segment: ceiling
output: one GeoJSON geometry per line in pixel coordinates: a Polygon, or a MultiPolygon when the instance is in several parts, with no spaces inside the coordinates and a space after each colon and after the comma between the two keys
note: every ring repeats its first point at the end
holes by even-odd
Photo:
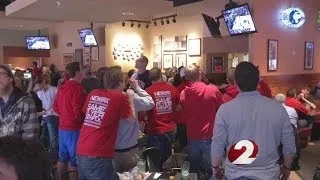
{"type": "Polygon", "coordinates": [[[47,20],[81,21],[98,22],[110,23],[128,19],[147,19],[151,16],[160,13],[171,11],[175,9],[171,1],[159,0],[17,0],[6,7],[6,13],[9,17],[32,18],[47,20]]]}

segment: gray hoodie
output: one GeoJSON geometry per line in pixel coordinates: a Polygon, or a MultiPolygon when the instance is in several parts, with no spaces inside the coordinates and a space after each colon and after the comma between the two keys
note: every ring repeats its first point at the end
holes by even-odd
{"type": "MultiPolygon", "coordinates": [[[[133,121],[129,121],[121,119],[120,122],[116,141],[116,145],[115,149],[124,149],[132,147],[138,144],[138,136],[140,128],[140,124],[137,120],[133,121]]],[[[134,90],[135,92],[133,99],[136,115],[141,111],[146,111],[151,110],[154,106],[155,104],[151,96],[144,90],[139,87],[138,87],[134,90]]]]}

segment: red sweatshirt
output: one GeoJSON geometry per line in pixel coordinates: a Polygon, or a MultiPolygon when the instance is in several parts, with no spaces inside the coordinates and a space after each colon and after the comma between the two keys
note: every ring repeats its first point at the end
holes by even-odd
{"type": "Polygon", "coordinates": [[[174,86],[169,84],[165,82],[158,82],[153,84],[148,88],[146,90],[148,93],[153,99],[155,103],[155,107],[150,111],[148,113],[148,134],[151,135],[157,135],[162,134],[168,132],[174,131],[175,125],[176,113],[175,111],[177,106],[179,102],[179,94],[177,90],[174,86]]]}
{"type": "Polygon", "coordinates": [[[188,84],[182,92],[180,96],[180,101],[183,108],[183,112],[186,118],[187,136],[189,140],[210,140],[212,137],[214,124],[216,113],[218,109],[222,103],[221,94],[217,87],[213,85],[207,85],[201,82],[197,82],[188,84]]]}
{"type": "Polygon", "coordinates": [[[81,84],[71,80],[65,80],[60,86],[57,93],[54,103],[54,109],[59,115],[59,129],[66,130],[80,130],[84,118],[84,114],[82,112],[82,108],[84,104],[86,98],[86,94],[84,89],[82,85],[81,84]]]}
{"type": "Polygon", "coordinates": [[[258,90],[260,93],[262,95],[266,97],[272,98],[272,95],[271,90],[269,86],[264,80],[260,80],[259,84],[258,85],[258,90]]]}
{"type": "Polygon", "coordinates": [[[309,110],[298,100],[297,100],[294,98],[287,98],[285,102],[286,105],[291,107],[295,109],[299,115],[299,117],[304,116],[309,114],[309,110]]]}

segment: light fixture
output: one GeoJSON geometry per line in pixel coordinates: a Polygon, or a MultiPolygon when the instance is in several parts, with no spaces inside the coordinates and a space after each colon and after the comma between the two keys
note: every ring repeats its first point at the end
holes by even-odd
{"type": "Polygon", "coordinates": [[[174,18],[172,19],[173,23],[176,23],[176,19],[174,18]]]}
{"type": "Polygon", "coordinates": [[[154,26],[157,26],[157,22],[155,20],[154,22],[154,26]]]}
{"type": "Polygon", "coordinates": [[[149,23],[147,23],[146,28],[149,28],[149,23]]]}
{"type": "Polygon", "coordinates": [[[290,28],[298,28],[302,26],[305,23],[306,19],[305,13],[304,13],[302,9],[293,7],[289,8],[288,8],[283,11],[282,10],[281,16],[281,20],[283,23],[285,25],[290,28]]]}
{"type": "Polygon", "coordinates": [[[141,26],[140,22],[139,21],[138,28],[142,27],[141,26]]]}
{"type": "Polygon", "coordinates": [[[162,18],[161,23],[163,26],[164,24],[164,20],[162,18]]]}
{"type": "Polygon", "coordinates": [[[123,28],[125,26],[125,22],[123,20],[122,24],[123,28]]]}
{"type": "Polygon", "coordinates": [[[62,4],[62,2],[58,1],[56,1],[57,6],[60,7],[62,4]]]}
{"type": "Polygon", "coordinates": [[[134,27],[134,23],[132,21],[131,26],[132,27],[134,27]]]}
{"type": "Polygon", "coordinates": [[[170,24],[170,22],[168,18],[166,20],[167,25],[168,24],[170,24]]]}

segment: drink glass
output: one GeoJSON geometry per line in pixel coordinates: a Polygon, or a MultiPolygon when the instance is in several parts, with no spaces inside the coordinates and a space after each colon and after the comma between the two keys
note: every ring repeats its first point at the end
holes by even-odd
{"type": "Polygon", "coordinates": [[[190,163],[187,161],[185,161],[182,166],[181,170],[181,174],[183,179],[188,179],[190,167],[190,163]]]}
{"type": "Polygon", "coordinates": [[[139,170],[139,171],[144,172],[146,171],[146,161],[143,159],[139,159],[138,164],[137,162],[137,166],[139,170]]]}

